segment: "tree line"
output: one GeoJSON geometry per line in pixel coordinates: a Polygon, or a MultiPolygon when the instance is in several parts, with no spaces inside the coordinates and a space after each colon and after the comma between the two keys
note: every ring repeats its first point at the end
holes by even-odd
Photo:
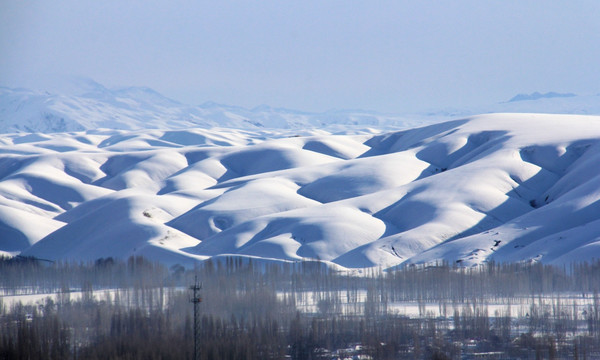
{"type": "Polygon", "coordinates": [[[452,263],[426,267],[412,266],[386,271],[373,269],[359,276],[339,272],[319,262],[263,263],[239,257],[200,263],[191,270],[177,265],[169,267],[137,257],[126,260],[104,259],[88,263],[50,263],[24,258],[0,259],[0,289],[4,295],[26,293],[56,293],[35,304],[0,303],[0,359],[191,359],[194,341],[192,309],[188,288],[196,276],[203,281],[201,310],[200,343],[201,359],[320,359],[362,355],[377,359],[456,359],[488,353],[523,358],[564,358],[591,359],[600,354],[600,302],[598,294],[600,262],[584,263],[561,267],[538,264],[489,264],[468,269],[452,263]],[[416,318],[392,312],[392,304],[399,301],[435,302],[453,309],[435,316],[424,311],[416,318]],[[583,314],[579,307],[566,303],[560,294],[583,294],[590,305],[583,314]],[[527,297],[529,306],[523,314],[511,313],[510,303],[527,297]],[[490,313],[487,305],[491,300],[508,303],[500,312],[490,313]],[[311,311],[299,311],[299,304],[311,301],[317,305],[311,311]]]}

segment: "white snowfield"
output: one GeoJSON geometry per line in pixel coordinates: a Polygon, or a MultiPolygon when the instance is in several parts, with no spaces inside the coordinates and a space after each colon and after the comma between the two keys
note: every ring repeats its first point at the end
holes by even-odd
{"type": "Polygon", "coordinates": [[[317,259],[346,268],[387,267],[444,260],[469,266],[487,261],[537,261],[556,264],[600,258],[600,116],[521,114],[483,115],[406,130],[383,133],[362,132],[335,135],[324,131],[206,129],[168,130],[92,130],[68,133],[0,135],[0,251],[52,260],[92,260],[108,257],[126,258],[137,254],[169,264],[190,264],[197,260],[232,255],[282,261],[317,259]]]}

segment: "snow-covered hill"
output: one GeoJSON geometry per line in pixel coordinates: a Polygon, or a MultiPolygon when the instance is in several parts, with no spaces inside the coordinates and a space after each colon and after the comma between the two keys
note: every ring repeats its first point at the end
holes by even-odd
{"type": "Polygon", "coordinates": [[[238,255],[281,260],[319,259],[348,268],[387,266],[443,260],[473,265],[491,259],[501,261],[536,261],[559,263],[600,258],[600,117],[571,115],[497,114],[471,117],[402,131],[375,133],[367,131],[334,135],[323,130],[259,130],[207,129],[126,131],[106,130],[49,134],[12,134],[0,136],[0,251],[49,259],[92,260],[108,256],[124,258],[136,254],[170,263],[186,263],[215,256],[238,255]]]}

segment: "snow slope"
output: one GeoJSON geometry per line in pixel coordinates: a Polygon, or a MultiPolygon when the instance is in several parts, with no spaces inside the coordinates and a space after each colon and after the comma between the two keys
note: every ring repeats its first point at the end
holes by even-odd
{"type": "Polygon", "coordinates": [[[126,257],[137,254],[168,263],[187,264],[214,256],[235,255],[287,261],[318,259],[347,268],[386,267],[443,260],[469,265],[491,260],[560,263],[600,258],[600,117],[572,115],[490,114],[399,131],[378,133],[367,131],[334,135],[325,131],[205,129],[171,130],[101,130],[48,134],[9,134],[0,136],[0,252],[52,259],[94,260],[103,257],[126,257]]]}

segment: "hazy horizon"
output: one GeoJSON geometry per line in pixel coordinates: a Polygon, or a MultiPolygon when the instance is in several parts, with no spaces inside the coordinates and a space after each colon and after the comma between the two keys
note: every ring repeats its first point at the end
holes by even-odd
{"type": "Polygon", "coordinates": [[[307,111],[325,111],[331,109],[366,109],[392,113],[408,112],[431,108],[477,106],[507,100],[518,93],[547,92],[590,94],[600,92],[596,60],[600,57],[600,2],[580,1],[574,3],[523,1],[467,1],[358,3],[341,1],[285,3],[270,1],[257,3],[245,1],[211,3],[186,1],[126,2],[100,2],[66,0],[53,2],[3,2],[0,7],[0,50],[4,55],[0,61],[0,86],[40,88],[52,86],[52,79],[75,75],[91,78],[106,86],[148,86],[170,98],[189,104],[199,104],[208,101],[251,108],[261,104],[307,111]]]}

